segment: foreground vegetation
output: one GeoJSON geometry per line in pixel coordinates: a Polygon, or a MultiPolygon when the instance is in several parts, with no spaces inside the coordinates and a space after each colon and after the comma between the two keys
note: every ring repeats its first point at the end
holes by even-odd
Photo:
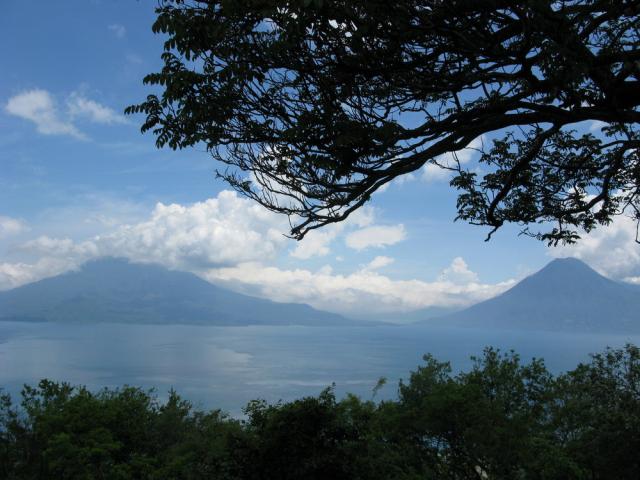
{"type": "Polygon", "coordinates": [[[334,479],[640,479],[640,349],[629,344],[622,350],[607,350],[569,372],[554,377],[539,359],[523,365],[516,354],[487,349],[468,372],[454,374],[449,365],[428,356],[406,382],[400,382],[397,400],[376,402],[349,396],[339,401],[330,387],[317,396],[273,405],[254,400],[245,407],[246,420],[234,419],[217,410],[203,413],[171,391],[167,402],[159,402],[152,393],[131,387],[92,393],[85,388],[44,380],[36,387],[25,386],[19,406],[4,394],[0,406],[0,478],[9,479],[334,479]]]}

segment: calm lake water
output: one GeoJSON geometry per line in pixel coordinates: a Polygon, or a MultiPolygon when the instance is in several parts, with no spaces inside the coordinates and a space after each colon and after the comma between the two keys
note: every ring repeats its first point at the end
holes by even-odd
{"type": "Polygon", "coordinates": [[[395,397],[398,379],[405,378],[421,363],[422,354],[431,353],[439,359],[451,361],[454,369],[465,369],[471,364],[469,356],[481,354],[484,347],[490,345],[506,350],[514,349],[526,360],[541,356],[552,371],[557,372],[573,368],[578,362],[588,360],[588,353],[602,351],[606,346],[619,347],[628,342],[640,344],[640,336],[477,330],[425,326],[335,327],[214,327],[171,325],[130,325],[108,324],[86,326],[33,323],[0,322],[0,385],[15,396],[24,383],[34,384],[43,378],[86,385],[92,389],[120,386],[126,384],[156,389],[158,396],[163,399],[171,387],[202,408],[220,408],[237,416],[249,399],[263,398],[269,401],[289,400],[305,395],[315,395],[334,382],[339,396],[349,391],[368,399],[379,376],[388,377],[388,383],[378,395],[383,398],[395,397]]]}

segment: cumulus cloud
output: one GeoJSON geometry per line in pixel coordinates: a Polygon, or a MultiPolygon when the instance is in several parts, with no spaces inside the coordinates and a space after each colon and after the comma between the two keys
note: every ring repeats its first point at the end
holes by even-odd
{"type": "Polygon", "coordinates": [[[375,225],[363,228],[347,235],[345,241],[346,245],[351,248],[360,251],[372,247],[384,247],[398,243],[406,238],[406,231],[403,224],[389,226],[375,225]]]}
{"type": "Polygon", "coordinates": [[[447,180],[451,177],[451,171],[440,166],[449,167],[454,167],[458,162],[462,165],[469,163],[483,146],[484,136],[480,136],[475,139],[465,148],[456,152],[449,152],[436,158],[437,164],[431,163],[426,164],[422,170],[422,179],[427,182],[435,182],[447,180]]]}
{"type": "Polygon", "coordinates": [[[223,191],[215,198],[185,206],[176,204],[166,205],[159,202],[148,221],[121,227],[113,233],[96,239],[111,254],[116,254],[137,260],[159,262],[175,267],[203,268],[208,266],[271,259],[283,248],[287,240],[282,234],[285,230],[285,219],[230,191],[223,191]]]}
{"type": "Polygon", "coordinates": [[[640,273],[640,245],[636,242],[637,226],[634,220],[626,216],[617,216],[609,226],[601,226],[582,237],[577,244],[550,248],[549,255],[556,257],[564,257],[571,256],[581,259],[606,276],[617,279],[636,276],[640,273]]]}
{"type": "Polygon", "coordinates": [[[60,274],[75,268],[81,263],[77,259],[63,258],[47,257],[40,259],[33,263],[15,262],[17,263],[4,262],[0,263],[0,290],[4,290],[16,287],[42,279],[60,274]]]}
{"type": "Polygon", "coordinates": [[[451,265],[442,271],[439,277],[439,281],[448,282],[459,285],[461,284],[476,283],[479,281],[477,274],[469,269],[468,266],[462,257],[457,257],[452,261],[451,265]]]}
{"type": "Polygon", "coordinates": [[[375,214],[375,210],[370,207],[364,207],[350,215],[345,221],[328,225],[321,229],[310,231],[302,241],[298,242],[296,246],[291,252],[291,256],[300,259],[307,259],[318,256],[325,256],[330,253],[330,244],[340,235],[346,230],[356,227],[365,227],[370,225],[374,222],[375,214]]]}
{"type": "Polygon", "coordinates": [[[112,124],[124,124],[129,122],[121,115],[117,113],[112,109],[92,100],[77,92],[73,92],[67,99],[67,105],[69,116],[74,119],[77,118],[84,118],[94,123],[111,125],[112,124]]]}
{"type": "Polygon", "coordinates": [[[123,25],[119,24],[112,24],[107,27],[109,31],[110,31],[117,37],[115,38],[121,39],[125,37],[126,35],[126,29],[123,25]]]}
{"type": "Polygon", "coordinates": [[[0,239],[5,238],[12,236],[17,235],[27,230],[27,226],[25,222],[11,217],[5,216],[0,215],[0,239]]]}
{"type": "Polygon", "coordinates": [[[375,270],[383,268],[393,263],[394,259],[390,257],[386,256],[376,256],[373,260],[366,265],[366,269],[371,270],[375,270]]]}
{"type": "MultiPolygon", "coordinates": [[[[272,260],[284,247],[288,240],[282,234],[286,227],[286,219],[269,211],[231,191],[223,191],[217,197],[187,206],[157,203],[149,219],[138,223],[121,225],[106,233],[81,242],[76,242],[68,238],[54,238],[43,236],[25,243],[18,249],[23,253],[42,258],[64,258],[73,259],[74,263],[81,263],[91,258],[106,256],[126,257],[135,261],[159,263],[170,267],[196,271],[214,266],[231,265],[241,262],[272,260]]],[[[16,276],[14,271],[14,278],[32,278],[34,275],[16,276]]],[[[24,269],[24,264],[14,267],[24,269]]]]}
{"type": "Polygon", "coordinates": [[[339,224],[333,224],[321,230],[315,230],[308,233],[303,240],[298,243],[291,253],[291,256],[300,259],[308,259],[317,256],[324,256],[330,253],[330,245],[342,229],[338,228],[339,224]]]}
{"type": "Polygon", "coordinates": [[[38,132],[45,135],[67,135],[79,139],[87,140],[86,135],[80,131],[74,123],[78,120],[84,120],[94,123],[110,125],[127,123],[126,119],[112,109],[93,100],[78,92],[71,93],[66,100],[66,111],[62,112],[59,108],[54,96],[48,91],[41,89],[34,89],[16,95],[10,98],[5,107],[6,112],[34,123],[38,132]]]}
{"type": "MultiPolygon", "coordinates": [[[[23,244],[18,248],[19,252],[37,258],[68,258],[79,264],[94,257],[107,256],[127,257],[135,261],[160,263],[169,267],[197,272],[207,268],[234,265],[245,262],[268,262],[285,252],[294,243],[282,234],[290,227],[285,217],[271,212],[231,191],[223,191],[214,198],[188,205],[158,203],[148,218],[142,221],[114,226],[112,220],[103,224],[107,231],[83,241],[74,241],[69,238],[56,238],[44,235],[23,244]]],[[[372,224],[375,215],[373,209],[365,208],[342,223],[312,234],[293,248],[290,254],[296,258],[308,258],[328,253],[330,243],[340,234],[351,229],[365,227],[372,224]]],[[[28,268],[23,264],[16,264],[12,270],[10,284],[15,286],[17,279],[34,279],[38,270],[28,268]],[[21,276],[15,273],[19,269],[33,272],[21,276]]],[[[375,241],[389,244],[393,239],[383,238],[375,241]]]]}
{"type": "Polygon", "coordinates": [[[5,109],[8,113],[32,122],[36,125],[37,131],[45,135],[68,135],[80,139],[85,138],[83,134],[68,120],[61,117],[54,99],[52,95],[45,90],[39,89],[33,89],[19,94],[9,99],[5,107],[5,109]]]}
{"type": "Polygon", "coordinates": [[[26,242],[20,248],[21,252],[33,254],[40,256],[56,258],[66,258],[74,260],[74,263],[80,263],[94,257],[100,256],[100,249],[98,244],[93,241],[85,241],[77,243],[68,238],[53,238],[45,235],[26,242]]]}
{"type": "MultiPolygon", "coordinates": [[[[112,228],[106,233],[80,241],[42,236],[22,244],[18,253],[37,259],[31,262],[0,263],[0,288],[6,289],[76,268],[89,259],[105,256],[126,257],[134,261],[159,263],[168,267],[193,272],[209,280],[246,293],[280,301],[308,303],[318,308],[346,314],[387,313],[397,311],[407,311],[430,306],[462,306],[494,296],[512,285],[512,281],[494,285],[481,283],[475,273],[471,272],[462,258],[456,258],[434,282],[421,279],[395,279],[382,274],[379,270],[393,263],[393,257],[377,256],[370,262],[349,273],[335,273],[329,264],[315,271],[307,269],[284,269],[273,265],[292,243],[281,234],[289,227],[286,218],[271,212],[231,191],[223,191],[214,198],[189,205],[159,203],[145,220],[112,228]]],[[[390,244],[404,237],[404,228],[389,227],[389,234],[373,225],[374,213],[366,211],[350,220],[352,224],[340,228],[359,228],[355,231],[343,230],[356,248],[390,244]]]]}
{"type": "Polygon", "coordinates": [[[396,280],[381,274],[371,268],[365,268],[346,275],[334,274],[330,268],[324,268],[314,272],[306,269],[285,270],[274,266],[267,266],[257,262],[249,262],[230,267],[212,269],[202,274],[205,278],[218,283],[224,283],[233,288],[249,294],[284,302],[297,302],[306,303],[320,309],[346,314],[385,313],[414,310],[431,306],[465,306],[494,296],[511,287],[515,282],[511,280],[493,285],[476,282],[461,284],[441,279],[431,282],[418,279],[396,280]]]}

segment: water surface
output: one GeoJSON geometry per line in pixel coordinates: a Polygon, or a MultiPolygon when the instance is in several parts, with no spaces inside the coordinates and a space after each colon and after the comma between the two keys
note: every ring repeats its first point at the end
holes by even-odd
{"type": "Polygon", "coordinates": [[[454,369],[469,368],[471,355],[480,355],[484,347],[490,345],[506,350],[514,349],[526,360],[541,356],[552,371],[557,372],[573,368],[578,362],[588,360],[588,353],[602,351],[606,346],[621,347],[627,342],[640,343],[640,336],[485,330],[416,326],[344,327],[215,327],[172,325],[126,325],[120,324],[76,325],[0,322],[0,386],[15,395],[24,383],[34,384],[42,378],[87,385],[91,389],[120,386],[126,384],[155,389],[161,399],[172,386],[184,397],[204,408],[220,408],[237,415],[249,399],[263,398],[269,401],[290,400],[305,395],[315,395],[334,382],[339,396],[349,392],[368,398],[379,377],[384,376],[390,381],[379,394],[383,398],[395,397],[398,379],[407,377],[420,363],[423,354],[431,353],[439,359],[451,361],[454,369]]]}

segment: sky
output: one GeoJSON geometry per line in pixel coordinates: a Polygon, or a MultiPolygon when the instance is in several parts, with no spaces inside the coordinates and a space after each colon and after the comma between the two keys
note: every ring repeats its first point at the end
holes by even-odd
{"type": "MultiPolygon", "coordinates": [[[[427,307],[461,307],[496,295],[556,257],[576,256],[612,279],[640,283],[640,245],[635,244],[635,223],[623,217],[587,236],[577,246],[552,248],[534,239],[518,235],[518,226],[503,227],[488,243],[484,241],[489,230],[454,221],[456,196],[444,171],[429,167],[396,180],[347,221],[310,233],[301,243],[287,238],[289,221],[238,195],[214,175],[217,165],[201,148],[176,152],[156,149],[153,136],[140,134],[141,116],[124,117],[124,107],[142,101],[150,91],[142,83],[143,76],[159,68],[162,38],[151,33],[155,0],[67,0],[63,2],[39,1],[5,3],[0,21],[0,53],[4,63],[0,80],[0,291],[78,268],[83,262],[103,256],[125,257],[136,262],[152,262],[191,272],[224,287],[278,301],[304,302],[321,309],[352,315],[394,315],[427,307]]],[[[465,161],[474,162],[478,152],[470,148],[457,154],[465,161]]],[[[595,131],[600,127],[596,123],[582,127],[595,131]]]]}

